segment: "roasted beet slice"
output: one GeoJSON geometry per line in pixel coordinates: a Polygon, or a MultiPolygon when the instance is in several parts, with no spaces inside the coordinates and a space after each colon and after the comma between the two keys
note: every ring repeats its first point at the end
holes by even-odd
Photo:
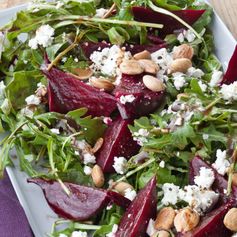
{"type": "Polygon", "coordinates": [[[46,199],[50,207],[61,217],[73,220],[80,221],[87,220],[93,217],[103,210],[109,203],[113,202],[127,208],[131,201],[117,193],[110,191],[103,190],[65,182],[65,186],[70,190],[70,195],[67,195],[60,184],[56,181],[47,181],[43,179],[35,178],[37,179],[29,179],[28,182],[37,184],[41,187],[44,193],[46,199]]]}
{"type": "Polygon", "coordinates": [[[184,233],[180,233],[176,236],[181,237],[230,237],[233,233],[225,227],[223,223],[223,220],[225,215],[231,208],[236,206],[236,202],[232,198],[228,203],[224,204],[218,208],[209,213],[204,217],[202,218],[200,223],[196,228],[189,232],[184,233]]]}
{"type": "Polygon", "coordinates": [[[157,204],[156,181],[156,177],[153,177],[145,187],[140,191],[135,199],[128,208],[124,214],[119,225],[118,231],[116,232],[115,237],[142,237],[146,236],[146,231],[148,224],[148,223],[151,218],[154,219],[156,215],[157,204]]]}
{"type": "Polygon", "coordinates": [[[109,116],[116,108],[116,99],[111,95],[105,92],[101,91],[86,84],[82,82],[72,75],[62,71],[54,67],[48,71],[44,66],[43,72],[49,80],[49,109],[54,112],[65,113],[85,106],[88,110],[88,114],[94,116],[109,116]]]}
{"type": "MultiPolygon", "coordinates": [[[[160,35],[164,37],[166,35],[174,32],[174,30],[185,28],[181,23],[172,17],[159,13],[147,8],[141,7],[133,7],[132,9],[135,19],[135,20],[145,22],[157,23],[165,25],[164,26],[164,28],[159,31],[160,35]]],[[[178,11],[173,11],[174,14],[178,16],[190,25],[193,25],[202,15],[205,11],[206,10],[180,10],[178,11]]]]}
{"type": "MultiPolygon", "coordinates": [[[[218,172],[214,169],[206,162],[201,158],[198,156],[197,156],[190,162],[189,175],[189,182],[190,184],[194,184],[194,177],[198,175],[199,175],[200,168],[203,167],[210,169],[212,169],[215,174],[215,181],[212,187],[214,191],[224,194],[226,192],[223,190],[227,190],[228,181],[221,175],[217,173],[218,172]]],[[[232,192],[235,197],[237,197],[237,188],[236,186],[232,186],[232,192]]]]}
{"type": "Polygon", "coordinates": [[[227,71],[224,76],[223,80],[221,84],[230,84],[236,81],[237,79],[237,45],[236,47],[232,57],[231,58],[230,62],[229,63],[227,71]]]}
{"type": "Polygon", "coordinates": [[[108,128],[105,133],[104,139],[104,143],[97,156],[97,162],[100,166],[104,172],[110,172],[108,173],[114,172],[113,163],[114,165],[114,157],[120,157],[120,156],[124,157],[128,159],[139,151],[139,147],[137,143],[133,140],[130,130],[128,129],[128,125],[132,122],[128,120],[124,120],[120,117],[118,117],[108,128]]]}
{"type": "Polygon", "coordinates": [[[115,88],[114,92],[113,92],[118,101],[118,108],[123,119],[134,118],[147,115],[155,111],[162,103],[165,96],[165,92],[164,91],[158,92],[154,92],[146,88],[142,81],[143,74],[139,75],[133,76],[123,74],[122,77],[120,84],[115,88]],[[119,99],[123,96],[127,96],[128,95],[133,95],[136,99],[131,103],[122,104],[119,99]]]}

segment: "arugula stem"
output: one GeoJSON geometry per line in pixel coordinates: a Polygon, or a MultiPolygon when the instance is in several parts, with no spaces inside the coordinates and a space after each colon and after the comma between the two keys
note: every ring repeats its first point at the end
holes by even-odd
{"type": "Polygon", "coordinates": [[[230,167],[229,172],[228,180],[227,193],[228,197],[231,193],[232,189],[232,179],[236,163],[237,159],[237,147],[236,147],[231,157],[233,162],[230,167]]]}
{"type": "Polygon", "coordinates": [[[97,225],[93,225],[78,223],[74,223],[74,228],[78,229],[87,230],[97,230],[101,228],[101,226],[97,225]]]}
{"type": "Polygon", "coordinates": [[[114,10],[116,10],[116,3],[113,3],[113,4],[106,14],[102,17],[104,19],[110,17],[114,10]]]}
{"type": "Polygon", "coordinates": [[[218,97],[218,98],[205,107],[205,111],[207,111],[213,107],[215,105],[221,100],[221,97],[218,97]]]}

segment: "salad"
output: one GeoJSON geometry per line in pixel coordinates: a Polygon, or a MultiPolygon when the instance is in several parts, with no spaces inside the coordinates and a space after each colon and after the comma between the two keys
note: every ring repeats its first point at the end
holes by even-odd
{"type": "Polygon", "coordinates": [[[52,237],[135,237],[202,236],[229,237],[237,233],[237,172],[236,168],[237,152],[236,122],[237,118],[237,48],[225,73],[215,54],[213,37],[209,24],[212,18],[212,8],[202,1],[186,0],[139,0],[135,1],[121,0],[110,1],[88,0],[47,1],[39,0],[31,3],[27,9],[18,13],[15,19],[0,30],[0,131],[10,133],[1,141],[0,174],[2,178],[6,166],[14,165],[13,160],[16,154],[21,170],[29,175],[28,182],[37,184],[41,187],[49,205],[59,217],[48,235],[52,237]]]}

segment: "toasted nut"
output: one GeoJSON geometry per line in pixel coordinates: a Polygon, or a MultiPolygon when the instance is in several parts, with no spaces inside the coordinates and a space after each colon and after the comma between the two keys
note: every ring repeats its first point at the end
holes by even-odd
{"type": "Polygon", "coordinates": [[[114,189],[122,195],[125,195],[125,190],[129,189],[128,188],[132,190],[134,189],[129,183],[123,182],[117,182],[119,183],[115,183],[113,187],[113,189],[114,189]]]}
{"type": "Polygon", "coordinates": [[[162,81],[155,77],[149,75],[145,75],[144,77],[143,75],[143,82],[146,87],[152,91],[157,92],[163,91],[165,88],[165,86],[162,81]]]}
{"type": "Polygon", "coordinates": [[[191,60],[194,54],[194,50],[193,49],[190,45],[186,44],[183,44],[179,46],[174,48],[173,55],[173,59],[175,59],[186,58],[191,60]]]}
{"type": "Polygon", "coordinates": [[[170,237],[170,233],[169,232],[164,230],[159,230],[161,231],[158,231],[151,236],[152,237],[170,237]]]}
{"type": "Polygon", "coordinates": [[[92,170],[91,177],[92,175],[92,179],[96,187],[100,188],[104,185],[104,181],[105,181],[103,172],[101,168],[99,167],[101,166],[95,165],[92,170]]]}
{"type": "Polygon", "coordinates": [[[232,184],[236,186],[237,186],[237,173],[233,173],[232,176],[232,184]]]}
{"type": "Polygon", "coordinates": [[[133,56],[133,58],[137,60],[144,59],[151,59],[151,55],[149,51],[145,50],[143,51],[138,53],[133,56]]]}
{"type": "Polygon", "coordinates": [[[96,142],[94,146],[91,150],[92,153],[94,154],[95,153],[102,147],[104,140],[103,138],[99,138],[96,142]]]}
{"type": "Polygon", "coordinates": [[[96,88],[105,90],[106,91],[112,91],[114,89],[114,85],[108,80],[105,79],[92,77],[89,81],[92,86],[96,88]]]}
{"type": "Polygon", "coordinates": [[[237,232],[237,208],[231,208],[227,213],[224,218],[224,224],[226,227],[227,228],[232,231],[235,232],[237,232]]]}
{"type": "Polygon", "coordinates": [[[140,60],[139,61],[140,65],[143,67],[145,72],[147,73],[156,74],[159,70],[159,68],[158,63],[157,65],[154,61],[147,59],[142,59],[140,60]]]}
{"type": "Polygon", "coordinates": [[[78,79],[82,80],[86,80],[90,78],[93,74],[93,71],[89,68],[83,69],[79,68],[75,68],[77,69],[74,69],[74,73],[76,74],[78,79]]]}
{"type": "Polygon", "coordinates": [[[176,215],[175,210],[171,207],[165,207],[160,210],[155,221],[155,228],[158,229],[163,229],[168,230],[172,228],[174,223],[174,219],[176,215]]]}
{"type": "Polygon", "coordinates": [[[194,211],[190,208],[184,208],[177,214],[174,220],[174,225],[178,233],[179,232],[186,232],[191,230],[197,226],[200,220],[200,217],[198,213],[194,211]]]}
{"type": "Polygon", "coordinates": [[[144,72],[144,68],[142,67],[138,61],[134,60],[124,60],[120,65],[120,69],[122,73],[130,75],[136,75],[140,74],[144,72]]]}
{"type": "Polygon", "coordinates": [[[192,63],[190,59],[185,58],[175,59],[170,65],[170,69],[169,67],[171,73],[179,72],[186,73],[189,68],[192,67],[192,63]]]}

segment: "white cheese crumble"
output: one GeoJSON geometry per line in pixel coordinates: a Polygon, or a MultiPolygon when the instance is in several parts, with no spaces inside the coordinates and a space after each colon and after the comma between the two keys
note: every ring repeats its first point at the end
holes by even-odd
{"type": "Polygon", "coordinates": [[[57,8],[55,9],[60,9],[64,4],[64,2],[58,1],[57,2],[57,3],[55,7],[57,8]]]}
{"type": "Polygon", "coordinates": [[[159,164],[159,167],[164,168],[165,168],[165,161],[161,161],[159,164]]]}
{"type": "Polygon", "coordinates": [[[106,237],[115,237],[115,235],[118,230],[118,225],[116,224],[114,224],[112,228],[112,231],[110,233],[106,234],[106,237]]]}
{"type": "Polygon", "coordinates": [[[40,98],[35,95],[32,95],[28,96],[25,100],[25,101],[27,104],[28,105],[39,105],[41,102],[40,98]]]}
{"type": "Polygon", "coordinates": [[[87,175],[91,175],[92,171],[92,168],[88,166],[84,166],[84,170],[83,168],[85,174],[87,175]]]}
{"type": "Polygon", "coordinates": [[[69,237],[66,235],[61,233],[59,236],[60,237],[69,237]]]}
{"type": "Polygon", "coordinates": [[[96,14],[93,16],[96,18],[103,18],[103,17],[108,11],[109,10],[102,8],[98,8],[100,9],[96,9],[96,14]]]}
{"type": "Polygon", "coordinates": [[[171,183],[165,183],[162,188],[162,189],[164,193],[164,195],[161,201],[162,204],[167,206],[168,205],[174,205],[178,202],[179,198],[179,191],[180,191],[179,187],[171,183]]]}
{"type": "Polygon", "coordinates": [[[142,129],[144,128],[140,129],[139,128],[138,132],[134,132],[134,136],[141,136],[145,137],[149,136],[149,133],[147,129],[142,129]]]}
{"type": "Polygon", "coordinates": [[[211,188],[212,185],[215,179],[215,177],[214,172],[210,169],[204,168],[206,167],[201,167],[199,172],[199,176],[195,176],[194,179],[194,183],[199,187],[205,189],[205,188],[207,189],[211,188]]]}
{"type": "Polygon", "coordinates": [[[31,118],[33,117],[34,113],[32,110],[27,107],[25,109],[24,107],[21,111],[21,115],[31,118]]]}
{"type": "Polygon", "coordinates": [[[170,53],[169,54],[166,48],[163,48],[151,54],[151,59],[160,66],[160,68],[164,70],[165,72],[168,69],[170,64],[173,60],[173,59],[170,53]]]}
{"type": "Polygon", "coordinates": [[[71,237],[87,237],[87,235],[88,237],[87,232],[77,231],[73,231],[71,235],[71,237]]]}
{"type": "Polygon", "coordinates": [[[124,95],[126,96],[122,95],[119,99],[121,104],[132,103],[136,98],[135,99],[134,95],[124,95]]]}
{"type": "Polygon", "coordinates": [[[96,162],[96,157],[95,156],[88,153],[84,153],[86,154],[83,154],[84,162],[85,165],[90,164],[95,164],[96,162]]]}
{"type": "Polygon", "coordinates": [[[187,74],[186,72],[187,76],[198,78],[200,78],[205,75],[203,71],[201,69],[193,68],[195,67],[190,67],[187,72],[187,74]]]}
{"type": "Polygon", "coordinates": [[[2,103],[1,107],[0,107],[3,113],[7,115],[10,113],[11,109],[11,103],[10,102],[6,97],[2,103]]]}
{"type": "Polygon", "coordinates": [[[124,196],[128,199],[132,201],[134,200],[137,194],[136,191],[131,189],[132,188],[127,188],[125,191],[125,195],[124,196]]]}
{"type": "Polygon", "coordinates": [[[210,87],[214,87],[218,85],[222,80],[223,76],[223,72],[215,70],[214,71],[212,75],[211,79],[209,83],[210,87]]]}
{"type": "Polygon", "coordinates": [[[59,135],[60,133],[59,129],[55,128],[50,129],[51,132],[55,134],[59,135]]]}
{"type": "Polygon", "coordinates": [[[46,48],[47,47],[48,47],[52,44],[54,37],[54,29],[49,25],[43,25],[37,29],[35,37],[30,40],[29,41],[29,47],[31,47],[33,49],[37,49],[39,45],[40,45],[46,48]]]}
{"type": "Polygon", "coordinates": [[[174,82],[174,85],[177,90],[179,90],[185,86],[186,82],[184,75],[185,76],[183,73],[177,72],[178,73],[174,73],[172,74],[174,82]]]}
{"type": "Polygon", "coordinates": [[[208,134],[203,134],[202,138],[203,136],[203,140],[208,140],[209,136],[208,134]]]}
{"type": "Polygon", "coordinates": [[[229,85],[224,85],[226,84],[222,85],[222,86],[220,90],[220,92],[222,96],[223,99],[229,101],[237,100],[237,82],[235,82],[229,85]]]}
{"type": "Polygon", "coordinates": [[[153,236],[153,234],[155,234],[157,230],[156,230],[154,226],[155,222],[153,219],[150,219],[148,223],[148,224],[146,232],[148,236],[153,236]]]}
{"type": "Polygon", "coordinates": [[[207,88],[207,85],[205,84],[200,80],[198,82],[200,89],[201,87],[202,92],[206,92],[207,88]]]}
{"type": "Polygon", "coordinates": [[[0,30],[0,61],[1,59],[2,53],[3,53],[5,49],[6,39],[6,35],[2,32],[0,30]]]}
{"type": "Polygon", "coordinates": [[[116,172],[116,173],[120,174],[124,174],[126,170],[127,162],[127,160],[123,157],[114,157],[114,162],[113,166],[116,172]]]}
{"type": "Polygon", "coordinates": [[[4,99],[5,97],[5,89],[6,87],[3,81],[1,81],[0,84],[0,99],[4,99]]]}
{"type": "Polygon", "coordinates": [[[177,36],[177,40],[181,43],[183,43],[186,38],[189,43],[190,43],[194,41],[196,37],[194,33],[192,32],[194,31],[188,30],[187,31],[185,30],[177,36]]]}
{"type": "Polygon", "coordinates": [[[219,149],[216,152],[216,158],[217,158],[215,162],[215,163],[212,164],[212,167],[216,169],[219,174],[224,175],[227,173],[229,166],[230,168],[230,163],[227,159],[227,157],[226,150],[223,151],[219,149]]]}

